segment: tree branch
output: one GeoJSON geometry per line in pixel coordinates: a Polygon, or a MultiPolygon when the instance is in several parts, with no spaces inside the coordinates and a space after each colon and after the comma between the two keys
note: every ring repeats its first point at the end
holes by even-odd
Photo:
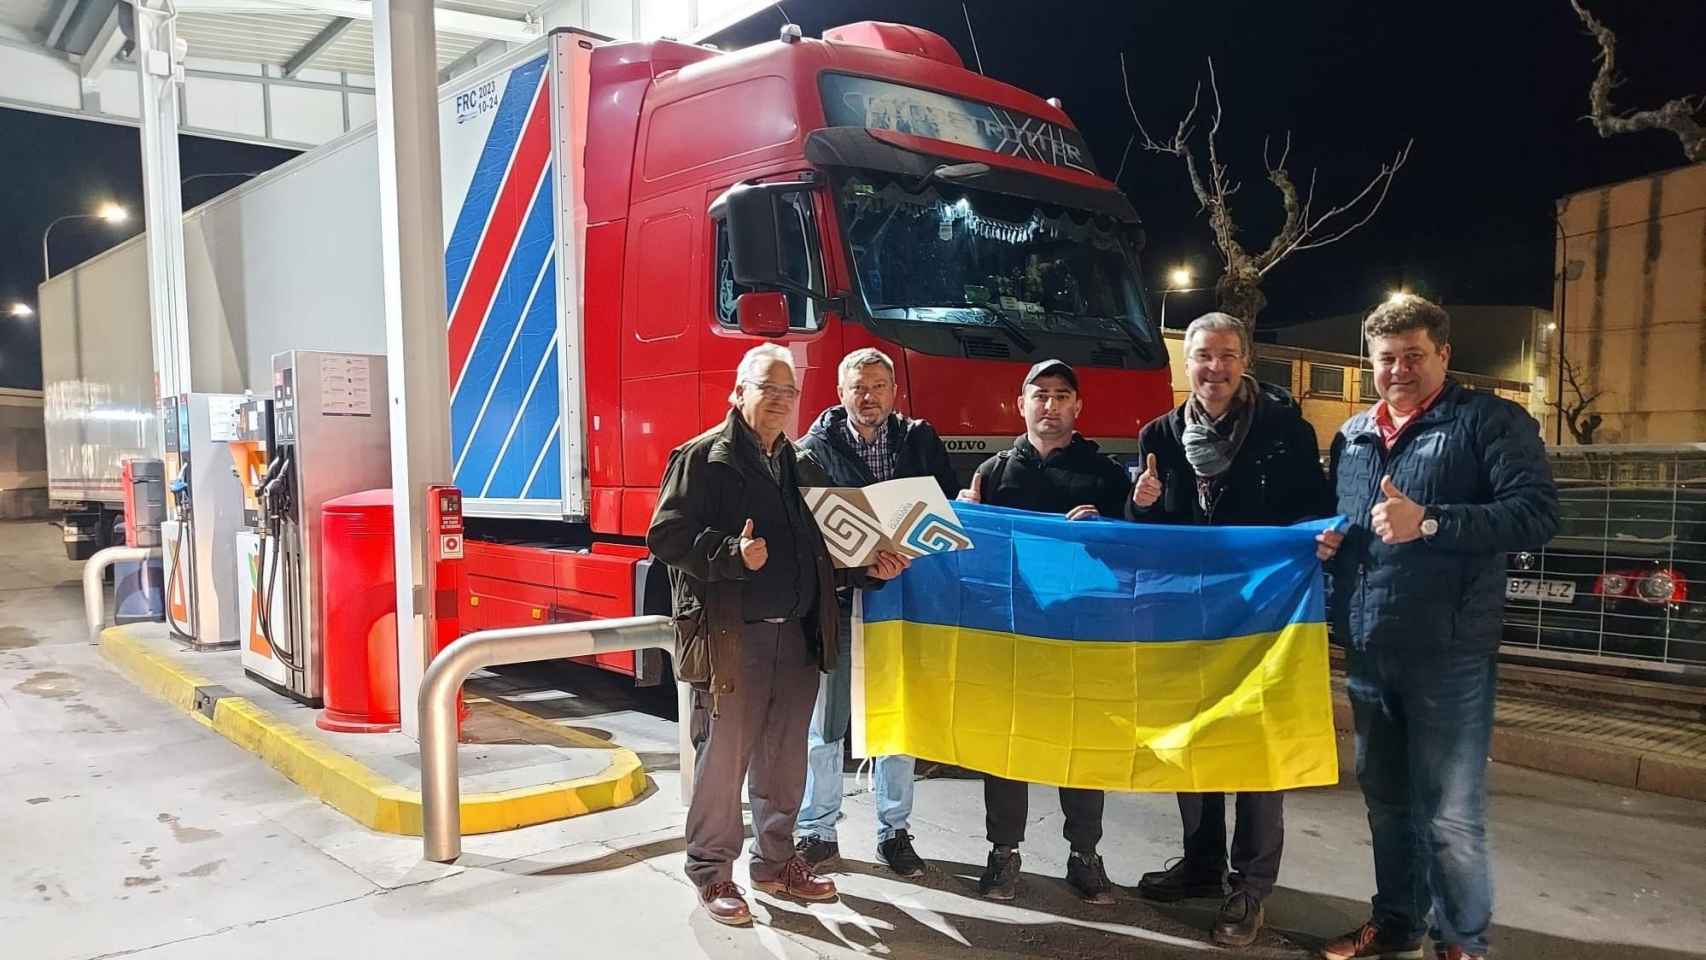
{"type": "Polygon", "coordinates": [[[1325,246],[1342,239],[1369,222],[1381,207],[1398,170],[1406,163],[1413,145],[1413,139],[1399,150],[1392,161],[1383,165],[1362,191],[1346,203],[1335,206],[1318,218],[1305,221],[1300,235],[1295,243],[1281,254],[1274,262],[1292,253],[1325,246]],[[1353,209],[1378,188],[1379,193],[1364,215],[1355,223],[1322,236],[1316,234],[1334,218],[1353,209]]]}
{"type": "Polygon", "coordinates": [[[1592,442],[1594,433],[1602,419],[1596,414],[1588,416],[1589,409],[1604,393],[1603,389],[1587,396],[1582,388],[1578,379],[1576,369],[1567,357],[1560,357],[1563,378],[1557,399],[1550,402],[1550,406],[1557,410],[1577,442],[1584,445],[1592,442]],[[1563,386],[1567,386],[1575,393],[1576,401],[1566,406],[1563,386]]]}
{"type": "Polygon", "coordinates": [[[1657,108],[1618,114],[1611,104],[1611,90],[1621,82],[1617,75],[1615,60],[1616,35],[1582,5],[1580,0],[1569,0],[1588,32],[1597,40],[1600,50],[1597,60],[1600,68],[1589,90],[1589,118],[1603,139],[1619,134],[1658,130],[1670,131],[1680,140],[1685,156],[1691,162],[1706,161],[1706,128],[1693,116],[1706,107],[1706,97],[1685,96],[1673,99],[1657,108]]]}
{"type": "MultiPolygon", "coordinates": [[[[1196,131],[1197,111],[1202,107],[1201,84],[1196,87],[1191,105],[1169,140],[1159,141],[1152,136],[1139,118],[1131,91],[1126,58],[1120,54],[1123,88],[1137,132],[1130,140],[1147,151],[1172,155],[1182,160],[1194,194],[1207,217],[1226,270],[1216,285],[1224,308],[1230,303],[1242,304],[1246,322],[1253,322],[1263,302],[1259,289],[1262,275],[1294,252],[1336,242],[1367,223],[1383,203],[1398,170],[1405,164],[1414,141],[1405,145],[1352,199],[1317,216],[1312,212],[1317,178],[1312,170],[1307,194],[1300,192],[1287,169],[1293,142],[1289,130],[1278,161],[1271,159],[1270,143],[1264,141],[1263,160],[1267,178],[1279,193],[1285,216],[1280,229],[1260,253],[1253,255],[1241,246],[1229,199],[1241,188],[1218,153],[1218,133],[1225,115],[1213,58],[1207,60],[1213,112],[1207,122],[1206,169],[1191,142],[1196,131]],[[1366,205],[1367,210],[1356,222],[1340,228],[1336,220],[1366,205]]],[[[1121,172],[1127,158],[1122,154],[1121,172]]]]}

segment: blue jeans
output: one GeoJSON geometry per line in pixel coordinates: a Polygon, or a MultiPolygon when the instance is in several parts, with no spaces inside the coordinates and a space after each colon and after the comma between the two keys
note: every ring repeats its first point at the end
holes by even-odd
{"type": "Polygon", "coordinates": [[[1486,769],[1493,722],[1496,685],[1496,655],[1352,650],[1347,656],[1348,690],[1356,721],[1356,771],[1366,802],[1372,836],[1377,891],[1372,901],[1374,921],[1383,928],[1416,940],[1429,931],[1437,944],[1455,945],[1477,956],[1487,954],[1492,907],[1492,883],[1486,836],[1486,769]]]}
{"type": "MultiPolygon", "coordinates": [[[[796,836],[836,841],[836,823],[841,819],[844,740],[849,729],[851,708],[851,628],[849,611],[842,610],[838,665],[832,673],[820,676],[818,694],[807,736],[807,771],[803,799],[796,825],[796,836]]],[[[914,757],[893,755],[874,758],[872,765],[877,811],[877,839],[880,843],[907,829],[913,804],[914,757]]]]}

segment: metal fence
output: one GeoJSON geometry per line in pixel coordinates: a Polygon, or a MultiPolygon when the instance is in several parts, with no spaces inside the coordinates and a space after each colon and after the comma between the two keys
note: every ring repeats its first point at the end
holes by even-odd
{"type": "Polygon", "coordinates": [[[1675,446],[1600,446],[1555,448],[1550,456],[1559,492],[1561,521],[1558,534],[1543,549],[1512,554],[1508,557],[1504,650],[1617,667],[1706,675],[1706,444],[1675,446]]]}

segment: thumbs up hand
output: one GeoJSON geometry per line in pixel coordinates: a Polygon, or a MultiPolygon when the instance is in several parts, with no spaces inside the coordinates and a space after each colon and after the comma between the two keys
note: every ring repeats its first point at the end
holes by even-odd
{"type": "Polygon", "coordinates": [[[961,490],[956,499],[965,502],[982,503],[982,474],[974,473],[970,488],[961,490]]]}
{"type": "Polygon", "coordinates": [[[1132,503],[1140,509],[1146,509],[1158,501],[1163,491],[1157,468],[1156,455],[1151,453],[1146,456],[1145,468],[1138,478],[1132,493],[1132,503]]]}
{"type": "Polygon", "coordinates": [[[1381,492],[1387,498],[1375,504],[1372,510],[1372,530],[1387,544],[1397,544],[1410,542],[1421,538],[1421,525],[1425,515],[1425,507],[1408,498],[1394,483],[1389,474],[1381,480],[1381,492]]]}
{"type": "Polygon", "coordinates": [[[755,571],[765,566],[768,558],[767,545],[764,538],[754,536],[754,521],[748,518],[739,536],[739,547],[743,562],[747,569],[755,571]]]}

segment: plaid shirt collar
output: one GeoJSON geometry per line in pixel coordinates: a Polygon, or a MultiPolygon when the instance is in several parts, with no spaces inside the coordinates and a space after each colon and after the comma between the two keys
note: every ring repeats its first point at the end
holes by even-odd
{"type": "Polygon", "coordinates": [[[877,429],[875,439],[867,442],[860,433],[850,417],[846,421],[845,428],[853,448],[872,475],[879,482],[893,479],[895,475],[895,465],[890,438],[892,416],[877,429]]]}

